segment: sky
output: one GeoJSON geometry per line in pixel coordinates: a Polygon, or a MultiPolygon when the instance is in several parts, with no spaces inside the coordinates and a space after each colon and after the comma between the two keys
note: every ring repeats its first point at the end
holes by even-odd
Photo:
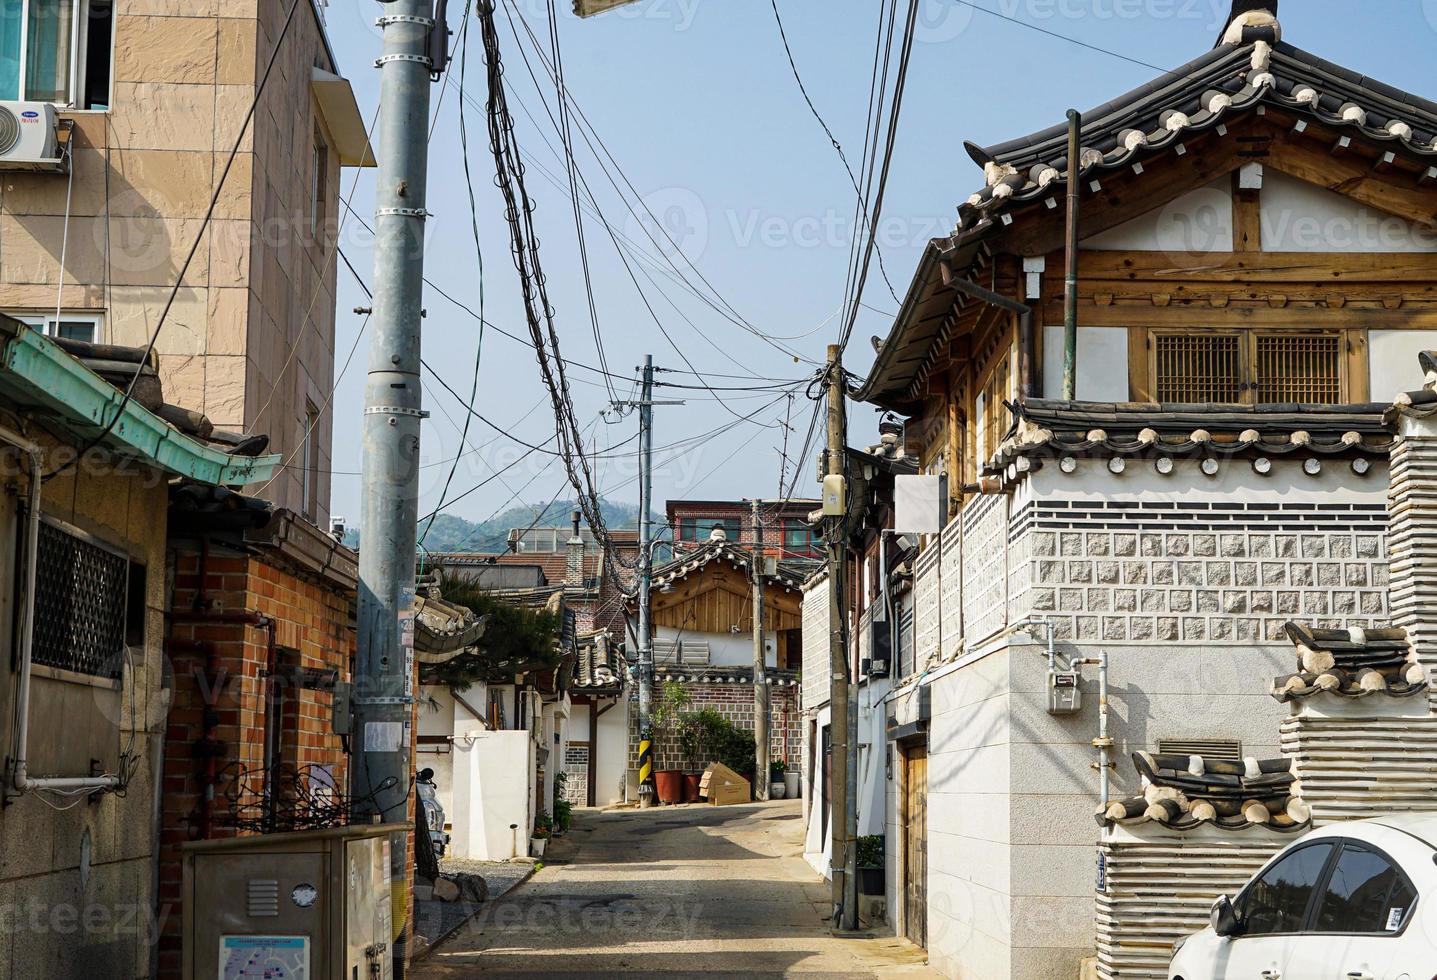
{"type": "MultiPolygon", "coordinates": [[[[856,198],[846,170],[794,82],[769,0],[647,0],[583,21],[570,14],[569,0],[555,0],[565,82],[610,168],[607,176],[572,121],[577,166],[614,234],[587,212],[583,229],[604,358],[615,380],[578,365],[600,366],[560,144],[539,94],[555,109],[552,83],[536,89],[500,3],[500,46],[561,349],[568,362],[575,411],[596,453],[596,483],[610,498],[637,503],[636,416],[600,416],[611,401],[633,399],[637,366],[652,353],[661,381],[692,387],[659,389],[658,398],[686,403],[655,408],[655,510],[667,499],[776,498],[785,468],[796,495],[815,495],[813,450],[798,459],[813,411],[805,385],[838,333],[856,198]],[[621,260],[613,239],[624,246],[642,297],[621,260]]],[[[1089,109],[1157,76],[1208,51],[1227,16],[1228,0],[922,0],[919,25],[877,241],[893,288],[902,297],[927,240],[952,232],[958,204],[983,183],[962,142],[990,145],[1061,122],[1067,108],[1089,109]]],[[[423,354],[439,377],[426,377],[420,514],[437,508],[479,522],[513,505],[573,496],[556,457],[526,449],[553,437],[554,423],[532,347],[499,334],[527,332],[484,117],[485,67],[473,12],[458,0],[449,6],[457,53],[448,80],[432,88],[438,104],[430,150],[426,276],[453,299],[477,311],[482,293],[487,330],[450,300],[426,290],[423,354]],[[467,13],[473,40],[461,97],[459,30],[467,13]],[[469,207],[459,107],[465,108],[475,212],[469,207]],[[478,350],[478,391],[467,440],[460,440],[478,350]]],[[[1437,100],[1430,64],[1437,33],[1437,0],[1287,0],[1280,15],[1286,41],[1400,88],[1437,100]]],[[[777,0],[795,60],[810,97],[855,166],[861,155],[879,4],[852,0],[777,0]]],[[[369,337],[351,308],[368,304],[341,262],[335,398],[333,513],[360,520],[360,428],[369,337]]],[[[367,120],[377,111],[381,40],[375,0],[335,0],[326,13],[331,40],[367,120]]],[[[887,334],[898,305],[875,261],[845,366],[861,377],[873,360],[870,336],[887,334]]],[[[367,281],[374,261],[363,229],[351,218],[341,232],[341,248],[367,281]]],[[[342,194],[370,222],[375,171],[344,171],[342,194]]],[[[511,0],[546,51],[549,37],[548,0],[511,0]]],[[[878,417],[860,404],[850,414],[853,443],[875,442],[878,417]]],[[[536,77],[547,80],[520,21],[515,21],[536,77]]]]}

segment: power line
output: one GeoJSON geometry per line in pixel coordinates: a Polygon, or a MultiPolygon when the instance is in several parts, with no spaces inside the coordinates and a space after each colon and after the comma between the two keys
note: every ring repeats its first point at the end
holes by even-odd
{"type": "Polygon", "coordinates": [[[968,0],[952,0],[958,4],[1062,41],[1096,52],[1105,54],[1124,61],[1160,72],[1168,70],[1161,67],[1042,27],[995,10],[990,9],[968,0]]]}

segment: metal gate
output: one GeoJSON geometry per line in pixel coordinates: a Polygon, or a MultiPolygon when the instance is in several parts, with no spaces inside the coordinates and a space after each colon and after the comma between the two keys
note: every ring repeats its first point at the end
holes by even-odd
{"type": "Polygon", "coordinates": [[[927,943],[926,872],[926,808],[928,747],[924,741],[903,748],[904,772],[903,816],[903,885],[904,893],[903,916],[903,933],[912,942],[926,948],[927,943]]]}

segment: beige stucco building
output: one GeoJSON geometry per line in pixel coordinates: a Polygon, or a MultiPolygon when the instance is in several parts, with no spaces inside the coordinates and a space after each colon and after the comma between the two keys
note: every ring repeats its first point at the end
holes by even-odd
{"type": "Polygon", "coordinates": [[[206,413],[217,427],[267,434],[287,465],[261,495],[327,525],[332,420],[327,405],[334,380],[336,249],[340,168],[368,162],[365,128],[347,82],[340,78],[315,0],[301,1],[217,203],[213,220],[201,236],[204,218],[290,8],[273,0],[74,0],[80,16],[59,26],[40,17],[0,26],[0,97],[52,100],[74,124],[71,174],[0,172],[0,309],[50,331],[104,343],[146,345],[193,247],[195,251],[157,341],[161,379],[172,402],[206,413]],[[47,64],[7,64],[5,51],[46,43],[59,53],[47,64]]]}

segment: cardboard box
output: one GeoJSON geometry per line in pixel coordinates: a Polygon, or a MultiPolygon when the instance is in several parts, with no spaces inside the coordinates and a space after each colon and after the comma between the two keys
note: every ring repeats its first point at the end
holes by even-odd
{"type": "Polygon", "coordinates": [[[707,800],[710,805],[727,805],[750,802],[752,797],[751,786],[748,781],[722,764],[714,763],[705,770],[700,783],[700,797],[707,800]]]}

